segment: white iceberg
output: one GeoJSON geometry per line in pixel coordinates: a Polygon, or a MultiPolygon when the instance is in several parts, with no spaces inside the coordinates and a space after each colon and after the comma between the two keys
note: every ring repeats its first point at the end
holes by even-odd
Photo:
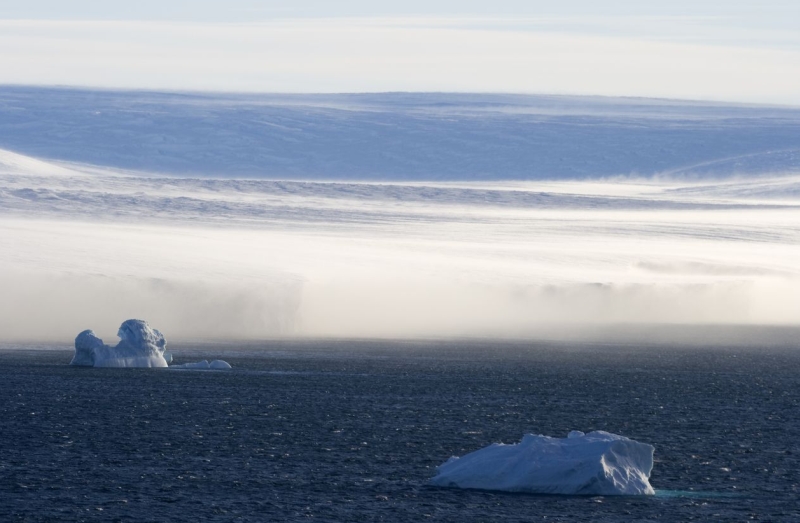
{"type": "Polygon", "coordinates": [[[437,468],[438,473],[430,482],[432,486],[542,494],[579,495],[654,495],[649,479],[653,464],[653,446],[603,431],[589,432],[572,431],[567,438],[554,438],[541,435],[526,434],[519,444],[508,445],[496,443],[461,457],[453,457],[437,468]]]}
{"type": "Polygon", "coordinates": [[[166,341],[164,337],[158,330],[150,327],[147,321],[133,319],[123,322],[118,331],[120,342],[114,347],[108,346],[90,330],[83,331],[75,339],[75,354],[70,365],[101,367],[137,367],[141,368],[162,367],[168,367],[167,362],[164,357],[166,345],[166,341]]]}
{"type": "MultiPolygon", "coordinates": [[[[70,364],[76,366],[111,367],[166,368],[172,361],[172,354],[166,351],[166,339],[160,331],[151,327],[146,321],[132,319],[123,322],[119,329],[118,334],[120,341],[115,347],[108,346],[90,330],[83,331],[75,338],[75,354],[70,364]]],[[[214,360],[210,362],[203,360],[202,362],[174,365],[170,368],[210,370],[224,370],[231,369],[230,365],[222,360],[214,360]]]]}
{"type": "Polygon", "coordinates": [[[88,366],[93,367],[95,363],[95,350],[98,349],[102,350],[106,347],[101,339],[95,335],[92,330],[85,330],[78,335],[75,340],[75,354],[70,364],[77,366],[88,366]]]}

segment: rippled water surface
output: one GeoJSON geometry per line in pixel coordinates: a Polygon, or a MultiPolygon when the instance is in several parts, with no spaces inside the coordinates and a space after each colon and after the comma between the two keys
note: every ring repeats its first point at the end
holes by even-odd
{"type": "Polygon", "coordinates": [[[476,342],[460,343],[340,342],[274,342],[241,346],[175,346],[176,362],[220,355],[236,367],[232,372],[208,372],[74,368],[67,366],[72,351],[8,348],[0,352],[0,521],[9,521],[363,521],[800,521],[800,350],[755,348],[641,347],[476,342]],[[517,442],[526,431],[563,437],[570,429],[611,431],[656,445],[656,461],[651,481],[659,495],[641,498],[532,496],[429,488],[425,485],[439,463],[494,442],[517,442]]]}

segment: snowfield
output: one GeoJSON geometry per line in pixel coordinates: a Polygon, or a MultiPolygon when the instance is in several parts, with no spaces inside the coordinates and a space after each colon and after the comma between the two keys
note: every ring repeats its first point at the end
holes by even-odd
{"type": "Polygon", "coordinates": [[[0,86],[0,147],[28,156],[147,172],[197,177],[383,181],[596,179],[601,177],[669,175],[693,178],[791,172],[800,169],[800,108],[791,108],[685,102],[653,99],[437,93],[402,93],[318,95],[260,95],[64,89],[0,86]]]}
{"type": "Polygon", "coordinates": [[[249,338],[271,336],[526,336],[616,324],[797,325],[800,321],[800,179],[790,141],[797,145],[796,109],[708,106],[666,102],[583,100],[523,98],[527,106],[513,97],[478,98],[481,107],[463,108],[475,98],[420,95],[394,98],[389,112],[384,96],[353,98],[361,109],[341,106],[348,97],[241,99],[101,92],[95,98],[101,112],[116,107],[113,120],[94,126],[84,91],[1,88],[0,113],[16,115],[0,123],[0,201],[0,330],[4,339],[69,339],[87,325],[114,325],[128,317],[146,317],[176,338],[249,338]],[[529,163],[518,149],[530,147],[533,134],[507,124],[510,117],[588,133],[584,141],[559,137],[559,147],[577,147],[566,160],[579,179],[523,179],[522,165],[555,166],[556,149],[529,163]],[[252,152],[215,142],[194,119],[208,112],[231,143],[246,144],[233,124],[283,112],[300,118],[298,135],[315,135],[292,143],[287,130],[264,124],[271,134],[245,134],[257,142],[252,152]],[[248,164],[275,161],[314,176],[311,164],[331,167],[327,179],[291,181],[236,177],[248,164]],[[493,180],[463,171],[474,155],[496,159],[493,180]],[[405,181],[371,170],[380,180],[367,180],[366,158],[372,155],[376,164],[409,174],[405,181]],[[438,135],[451,119],[462,124],[427,151],[410,146],[438,135]],[[644,177],[621,171],[624,151],[625,170],[641,164],[672,175],[644,177]],[[624,112],[637,130],[625,135],[612,120],[624,112]],[[440,169],[442,181],[413,181],[425,168],[440,169]],[[676,133],[673,141],[650,136],[641,125],[676,133]],[[280,137],[280,155],[253,157],[280,137]],[[393,155],[385,140],[405,144],[409,153],[393,155]],[[177,127],[159,130],[163,111],[177,127]],[[231,171],[211,177],[224,157],[231,171]],[[726,166],[727,176],[712,176],[711,165],[726,166]],[[737,156],[741,172],[719,158],[737,156]],[[592,122],[566,124],[579,113],[592,122]],[[242,116],[242,99],[256,112],[242,116]],[[167,168],[183,157],[181,169],[167,168]],[[369,117],[384,123],[369,128],[369,117]],[[376,129],[396,129],[396,136],[376,129]]]}

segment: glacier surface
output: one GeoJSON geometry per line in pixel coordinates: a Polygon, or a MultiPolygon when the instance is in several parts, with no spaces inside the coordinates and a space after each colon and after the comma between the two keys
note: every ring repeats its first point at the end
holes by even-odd
{"type": "Polygon", "coordinates": [[[438,473],[430,482],[433,486],[541,494],[576,495],[651,495],[655,492],[648,481],[653,465],[653,446],[603,431],[585,433],[573,430],[565,439],[527,433],[518,444],[507,445],[497,443],[461,457],[453,457],[437,468],[438,473]]]}
{"type": "Polygon", "coordinates": [[[151,92],[0,86],[0,147],[34,157],[185,176],[247,177],[280,179],[385,181],[595,179],[634,173],[643,176],[668,173],[699,177],[786,172],[800,168],[800,149],[796,138],[800,129],[800,110],[795,108],[688,102],[648,99],[495,94],[413,93],[302,95],[151,92]]]}

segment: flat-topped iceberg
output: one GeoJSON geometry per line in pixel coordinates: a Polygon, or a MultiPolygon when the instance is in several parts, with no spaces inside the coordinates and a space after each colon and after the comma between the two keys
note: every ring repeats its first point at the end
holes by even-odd
{"type": "Polygon", "coordinates": [[[461,457],[453,457],[437,468],[438,473],[430,482],[433,486],[543,494],[576,495],[651,495],[655,492],[648,481],[653,465],[653,446],[603,431],[589,432],[572,431],[565,439],[527,433],[519,443],[508,445],[496,443],[461,457]]]}
{"type": "MultiPolygon", "coordinates": [[[[133,319],[123,322],[118,332],[121,341],[114,347],[108,346],[90,330],[83,331],[75,338],[75,354],[70,364],[78,366],[113,367],[164,368],[172,361],[172,355],[166,351],[166,339],[160,331],[151,327],[146,321],[133,319]]],[[[216,360],[209,362],[205,360],[203,362],[180,365],[174,365],[173,368],[183,368],[221,370],[232,368],[226,361],[216,360]]]]}

